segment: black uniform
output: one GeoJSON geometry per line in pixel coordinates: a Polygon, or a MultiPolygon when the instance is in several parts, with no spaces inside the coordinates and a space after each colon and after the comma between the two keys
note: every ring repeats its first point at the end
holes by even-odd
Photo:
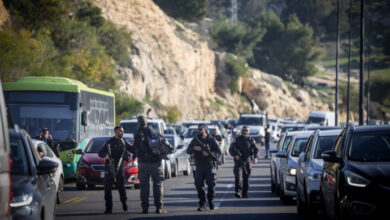
{"type": "Polygon", "coordinates": [[[114,163],[116,174],[115,176],[110,170],[109,165],[109,160],[106,160],[105,171],[104,185],[105,195],[105,201],[106,209],[111,211],[113,206],[112,197],[112,191],[113,183],[117,187],[120,195],[120,201],[124,204],[127,199],[125,187],[124,185],[125,183],[123,167],[123,161],[126,160],[128,161],[130,158],[130,152],[134,153],[133,148],[130,143],[123,138],[119,139],[113,137],[109,139],[98,153],[99,157],[104,158],[107,154],[114,162],[114,163]],[[124,156],[121,164],[120,165],[118,170],[116,170],[118,166],[119,161],[122,155],[124,156]]]}
{"type": "Polygon", "coordinates": [[[215,157],[215,158],[219,158],[221,154],[220,148],[218,144],[214,138],[208,135],[205,139],[199,138],[194,138],[189,145],[187,149],[187,154],[193,154],[195,161],[196,168],[195,173],[195,184],[198,194],[199,202],[200,206],[204,206],[206,201],[205,194],[203,189],[204,185],[204,179],[208,187],[208,191],[207,198],[210,204],[214,200],[215,176],[215,166],[216,161],[214,161],[210,155],[208,157],[204,157],[202,151],[196,151],[193,149],[195,146],[199,146],[204,145],[208,146],[209,150],[215,157]]]}
{"type": "Polygon", "coordinates": [[[251,171],[251,158],[258,158],[258,149],[253,138],[247,137],[241,135],[234,140],[230,147],[229,152],[233,157],[240,156],[239,160],[234,159],[234,165],[235,185],[235,189],[236,193],[242,194],[242,196],[247,197],[247,194],[249,186],[249,178],[251,171]],[[242,180],[241,178],[242,175],[242,180]]]}
{"type": "Polygon", "coordinates": [[[162,160],[160,156],[154,154],[150,148],[148,141],[152,134],[150,128],[146,127],[140,127],[137,131],[134,136],[134,147],[135,153],[138,159],[139,165],[139,172],[138,176],[140,180],[140,193],[141,205],[144,211],[148,210],[149,204],[150,178],[153,182],[153,189],[154,203],[157,209],[162,208],[163,206],[163,171],[162,160]]]}

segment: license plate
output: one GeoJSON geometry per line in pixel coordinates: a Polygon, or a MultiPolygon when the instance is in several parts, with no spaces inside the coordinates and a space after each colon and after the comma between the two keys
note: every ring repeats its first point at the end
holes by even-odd
{"type": "Polygon", "coordinates": [[[285,180],[287,180],[285,181],[293,184],[296,184],[296,180],[295,176],[291,176],[287,175],[285,180]]]}
{"type": "Polygon", "coordinates": [[[101,172],[100,175],[101,178],[104,178],[105,174],[105,172],[101,172]]]}

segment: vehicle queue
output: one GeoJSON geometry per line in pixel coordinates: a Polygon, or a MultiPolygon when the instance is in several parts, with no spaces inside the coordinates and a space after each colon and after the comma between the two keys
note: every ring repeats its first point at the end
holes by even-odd
{"type": "MultiPolygon", "coordinates": [[[[243,130],[260,146],[264,146],[266,133],[269,132],[272,141],[277,141],[277,146],[270,149],[271,157],[270,164],[271,190],[280,196],[281,201],[288,202],[296,198],[297,213],[305,215],[325,214],[333,218],[355,215],[380,215],[386,208],[386,200],[390,195],[390,127],[385,125],[367,126],[356,126],[352,124],[344,127],[324,126],[320,119],[316,119],[319,125],[308,125],[298,120],[269,119],[264,111],[256,114],[242,114],[238,120],[231,119],[206,121],[187,121],[179,125],[168,125],[161,119],[148,119],[148,125],[163,134],[173,147],[173,151],[163,162],[164,179],[176,177],[181,170],[185,176],[194,171],[193,158],[185,152],[191,139],[196,137],[199,124],[205,125],[209,134],[214,132],[221,137],[219,144],[221,154],[217,165],[222,166],[234,138],[239,137],[243,130]]],[[[61,203],[65,177],[64,170],[72,166],[70,162],[76,159],[75,184],[78,190],[103,184],[104,174],[104,160],[96,155],[111,136],[93,136],[79,141],[83,147],[78,147],[69,152],[69,145],[65,145],[66,141],[61,142],[62,146],[66,146],[67,155],[61,154],[62,164],[46,142],[32,139],[38,134],[30,134],[18,126],[8,122],[10,140],[3,145],[9,153],[9,168],[8,173],[11,177],[8,187],[1,186],[1,191],[8,191],[9,197],[2,197],[2,204],[8,204],[9,210],[0,214],[6,216],[10,215],[15,219],[54,219],[56,203],[61,203]],[[30,182],[31,186],[23,183],[30,182]]],[[[137,157],[124,163],[124,173],[127,186],[139,188],[138,167],[137,157]]],[[[124,137],[129,143],[134,143],[134,133],[137,129],[137,122],[135,118],[130,118],[119,123],[124,129],[124,137]]],[[[89,125],[85,111],[78,110],[81,116],[79,123],[83,126],[89,125]]],[[[6,115],[2,110],[2,122],[23,121],[6,115]]],[[[9,93],[5,100],[17,101],[9,93]]],[[[1,129],[7,129],[6,122],[1,129]]],[[[95,109],[99,106],[90,103],[95,109]]],[[[54,130],[53,134],[62,134],[54,130]]],[[[68,136],[76,135],[68,132],[68,136]]],[[[5,109],[3,102],[1,108],[5,109]]]]}

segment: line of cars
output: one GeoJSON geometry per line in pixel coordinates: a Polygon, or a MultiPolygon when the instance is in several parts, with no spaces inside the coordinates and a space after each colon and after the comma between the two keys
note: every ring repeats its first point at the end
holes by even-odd
{"type": "MultiPolygon", "coordinates": [[[[56,204],[62,202],[63,183],[64,177],[62,166],[62,162],[44,142],[32,139],[26,131],[13,124],[9,116],[6,111],[3,94],[1,92],[0,97],[0,179],[0,219],[55,219],[56,204]]],[[[0,82],[0,91],[2,89],[0,82]]]]}
{"type": "Polygon", "coordinates": [[[278,195],[282,201],[290,201],[296,196],[297,214],[310,215],[325,214],[332,218],[345,218],[372,215],[379,216],[386,211],[387,199],[390,195],[390,126],[357,126],[351,125],[344,128],[328,126],[306,126],[300,131],[287,131],[282,134],[276,147],[270,149],[272,154],[270,167],[271,177],[271,190],[278,195]]]}

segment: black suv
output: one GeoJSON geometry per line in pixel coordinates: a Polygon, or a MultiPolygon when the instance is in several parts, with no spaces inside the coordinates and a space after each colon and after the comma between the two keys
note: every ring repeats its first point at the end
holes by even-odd
{"type": "Polygon", "coordinates": [[[41,159],[37,151],[34,147],[29,136],[26,131],[15,128],[13,129],[9,129],[11,156],[12,163],[11,170],[12,188],[13,198],[11,202],[11,212],[13,219],[54,219],[56,202],[56,187],[51,175],[56,171],[58,164],[51,160],[43,158],[41,159]]]}
{"type": "Polygon", "coordinates": [[[321,186],[323,207],[326,213],[333,218],[337,217],[341,218],[349,216],[379,215],[385,212],[389,208],[388,203],[390,196],[390,126],[366,126],[356,127],[352,126],[345,128],[339,136],[333,149],[322,154],[324,165],[321,177],[321,186]]]}

